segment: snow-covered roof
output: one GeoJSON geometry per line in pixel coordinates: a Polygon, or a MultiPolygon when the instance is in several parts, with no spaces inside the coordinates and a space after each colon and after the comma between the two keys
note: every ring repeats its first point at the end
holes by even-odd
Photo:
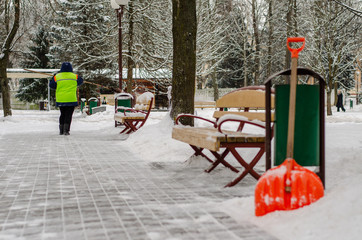
{"type": "Polygon", "coordinates": [[[48,78],[52,76],[54,76],[52,75],[60,70],[58,69],[31,69],[13,68],[7,68],[7,77],[10,78],[48,78]]]}
{"type": "MultiPolygon", "coordinates": [[[[7,68],[7,72],[8,78],[46,78],[50,77],[55,73],[59,71],[59,69],[33,69],[11,68],[7,68]]],[[[172,73],[171,69],[160,69],[153,71],[142,68],[136,68],[134,69],[133,70],[133,78],[136,79],[171,79],[172,77],[172,73]]],[[[123,79],[127,79],[127,69],[123,67],[122,72],[122,77],[123,79]]],[[[118,74],[114,75],[114,79],[118,79],[118,74]]]]}
{"type": "MultiPolygon", "coordinates": [[[[133,69],[133,79],[171,79],[172,77],[172,70],[170,69],[160,69],[153,71],[142,68],[137,68],[133,69]]],[[[122,78],[125,79],[127,78],[127,73],[128,69],[124,68],[122,70],[122,78]]],[[[116,79],[118,79],[118,74],[113,77],[116,79]]]]}

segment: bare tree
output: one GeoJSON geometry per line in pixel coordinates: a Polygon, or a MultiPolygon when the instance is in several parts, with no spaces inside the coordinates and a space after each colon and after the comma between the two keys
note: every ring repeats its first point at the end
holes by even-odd
{"type": "Polygon", "coordinates": [[[5,10],[4,8],[5,20],[4,22],[5,26],[5,33],[7,34],[3,43],[1,47],[0,58],[0,86],[2,93],[3,107],[4,113],[4,117],[12,115],[10,99],[10,89],[8,80],[7,75],[7,68],[9,61],[9,57],[13,47],[13,42],[19,27],[20,17],[20,0],[16,0],[12,1],[5,1],[5,10]],[[10,24],[11,18],[13,18],[13,22],[10,31],[10,24]]]}
{"type": "Polygon", "coordinates": [[[309,56],[309,65],[320,73],[326,79],[327,107],[327,115],[332,115],[332,105],[331,100],[332,90],[337,88],[341,84],[347,84],[353,80],[353,74],[352,70],[357,54],[361,49],[360,41],[361,21],[356,15],[352,14],[333,1],[324,1],[320,0],[315,2],[312,9],[315,17],[310,20],[313,24],[312,38],[310,38],[311,50],[309,56]]]}
{"type": "Polygon", "coordinates": [[[172,11],[171,7],[172,5],[170,0],[134,0],[129,2],[128,8],[125,8],[124,23],[124,37],[123,41],[126,49],[126,54],[128,74],[127,75],[127,90],[129,93],[134,85],[132,71],[136,68],[140,69],[139,73],[143,76],[147,71],[147,78],[154,78],[157,94],[166,96],[167,92],[167,88],[170,84],[169,76],[169,72],[164,69],[170,69],[172,62],[172,11]]]}
{"type": "Polygon", "coordinates": [[[134,38],[134,5],[133,1],[130,1],[128,11],[129,9],[129,18],[128,20],[129,24],[128,30],[129,28],[128,35],[128,47],[127,66],[127,91],[128,93],[132,93],[133,78],[133,70],[135,66],[135,63],[133,58],[134,38]]]}
{"type": "Polygon", "coordinates": [[[257,2],[256,0],[252,0],[252,19],[253,31],[253,35],[255,43],[254,63],[254,82],[258,84],[260,63],[260,43],[259,26],[260,26],[258,17],[257,8],[257,2]]]}
{"type": "Polygon", "coordinates": [[[229,20],[226,14],[222,9],[223,9],[221,1],[219,0],[212,3],[208,0],[199,0],[197,8],[197,51],[197,70],[196,74],[197,78],[197,84],[198,88],[204,88],[207,84],[211,84],[214,89],[214,100],[218,100],[218,93],[217,74],[219,70],[220,62],[227,56],[229,48],[226,44],[229,37],[230,29],[226,24],[229,20]]]}

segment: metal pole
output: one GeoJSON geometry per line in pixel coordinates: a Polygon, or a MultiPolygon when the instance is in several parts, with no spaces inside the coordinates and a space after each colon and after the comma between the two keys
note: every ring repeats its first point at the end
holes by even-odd
{"type": "Polygon", "coordinates": [[[50,89],[49,84],[50,80],[48,77],[48,111],[50,111],[51,110],[50,105],[50,89]]]}
{"type": "Polygon", "coordinates": [[[120,4],[120,9],[116,10],[117,12],[118,19],[119,23],[119,37],[118,41],[119,45],[119,80],[119,88],[121,93],[122,91],[122,56],[122,25],[123,7],[125,6],[121,5],[120,4]]]}
{"type": "Polygon", "coordinates": [[[358,105],[358,103],[359,101],[358,102],[359,97],[358,90],[359,92],[358,87],[359,87],[358,76],[357,77],[357,82],[356,95],[356,105],[358,105]]]}

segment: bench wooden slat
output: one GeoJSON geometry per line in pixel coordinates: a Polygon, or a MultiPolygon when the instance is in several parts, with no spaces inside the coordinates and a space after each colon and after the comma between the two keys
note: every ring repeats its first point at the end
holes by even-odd
{"type": "Polygon", "coordinates": [[[119,122],[124,123],[125,120],[128,119],[136,119],[134,120],[141,119],[139,120],[144,119],[145,119],[145,116],[125,116],[122,114],[115,114],[114,116],[114,120],[119,122]]]}
{"type": "Polygon", "coordinates": [[[189,144],[195,146],[212,150],[213,151],[218,151],[220,147],[220,141],[221,139],[225,139],[225,136],[217,131],[217,129],[205,128],[191,128],[175,126],[173,129],[172,134],[172,138],[189,144]]]}
{"type": "MultiPolygon", "coordinates": [[[[234,91],[227,94],[222,97],[218,100],[216,102],[216,107],[219,108],[246,108],[244,107],[251,108],[265,108],[265,92],[263,91],[248,90],[244,90],[242,91],[234,91]]],[[[272,98],[272,102],[271,103],[273,109],[274,107],[274,98],[272,98]]]]}
{"type": "MultiPolygon", "coordinates": [[[[236,115],[243,116],[249,119],[250,120],[257,120],[265,122],[265,113],[263,112],[241,112],[231,111],[233,112],[225,111],[215,111],[213,115],[214,118],[218,119],[227,114],[231,114],[236,115]]],[[[273,116],[272,117],[273,119],[273,116]]]]}
{"type": "Polygon", "coordinates": [[[226,142],[229,143],[233,143],[231,142],[238,143],[260,143],[265,142],[265,137],[260,135],[243,133],[242,132],[228,131],[223,131],[226,135],[226,142]]]}
{"type": "Polygon", "coordinates": [[[221,143],[260,143],[265,142],[265,137],[260,135],[241,133],[242,132],[227,131],[223,131],[227,134],[220,133],[216,128],[196,127],[192,127],[194,128],[189,127],[175,126],[172,132],[172,138],[195,146],[207,149],[214,151],[219,151],[221,143]]]}

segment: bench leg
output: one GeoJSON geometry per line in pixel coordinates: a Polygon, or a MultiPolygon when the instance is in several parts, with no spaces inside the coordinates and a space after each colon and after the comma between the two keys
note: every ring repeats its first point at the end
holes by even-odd
{"type": "Polygon", "coordinates": [[[239,182],[249,173],[256,179],[258,180],[260,177],[260,176],[253,168],[258,162],[264,153],[265,151],[264,147],[263,145],[255,156],[253,160],[248,164],[240,155],[236,150],[235,147],[230,147],[230,150],[233,155],[237,160],[245,169],[242,173],[237,176],[234,180],[228,183],[225,187],[230,187],[235,185],[239,182]]]}
{"type": "Polygon", "coordinates": [[[137,126],[138,122],[135,123],[137,124],[133,124],[133,123],[132,119],[131,121],[127,121],[127,119],[124,123],[125,128],[120,132],[120,134],[125,133],[125,134],[129,134],[138,130],[136,126],[137,126]]]}
{"type": "Polygon", "coordinates": [[[138,123],[137,121],[134,125],[133,120],[129,121],[126,120],[125,123],[127,123],[128,127],[129,125],[130,131],[137,131],[137,127],[136,127],[138,123]]]}
{"type": "Polygon", "coordinates": [[[120,133],[121,134],[126,133],[124,132],[129,131],[129,128],[126,124],[125,127],[120,133]]]}
{"type": "Polygon", "coordinates": [[[125,120],[124,124],[126,127],[121,133],[129,134],[136,131],[141,127],[143,126],[144,120],[125,120]]]}
{"type": "Polygon", "coordinates": [[[227,161],[224,160],[227,155],[230,151],[229,149],[225,149],[223,153],[221,155],[218,153],[214,151],[210,151],[215,157],[216,159],[209,168],[204,171],[208,173],[209,173],[214,169],[221,163],[222,164],[226,167],[230,168],[231,170],[235,172],[239,172],[239,170],[238,170],[227,162],[227,161]]]}
{"type": "Polygon", "coordinates": [[[212,160],[202,152],[204,149],[205,148],[200,148],[193,145],[190,145],[193,150],[195,151],[194,156],[199,156],[199,155],[207,159],[209,162],[213,163],[214,161],[212,160]]]}
{"type": "Polygon", "coordinates": [[[119,133],[121,134],[126,133],[124,134],[129,134],[134,131],[132,128],[132,127],[126,120],[123,125],[126,127],[119,133]]]}

